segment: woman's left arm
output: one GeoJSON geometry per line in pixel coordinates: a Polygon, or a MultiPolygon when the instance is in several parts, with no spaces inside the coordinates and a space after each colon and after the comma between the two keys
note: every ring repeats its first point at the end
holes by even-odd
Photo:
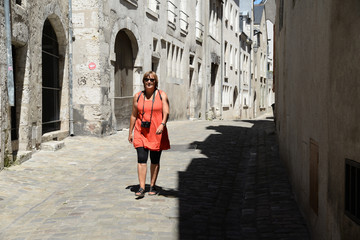
{"type": "Polygon", "coordinates": [[[169,116],[170,109],[169,105],[169,101],[167,96],[165,92],[161,91],[161,94],[159,90],[159,95],[160,93],[162,98],[163,112],[163,116],[161,124],[159,125],[157,129],[156,134],[160,134],[162,133],[165,126],[168,120],[169,116]]]}

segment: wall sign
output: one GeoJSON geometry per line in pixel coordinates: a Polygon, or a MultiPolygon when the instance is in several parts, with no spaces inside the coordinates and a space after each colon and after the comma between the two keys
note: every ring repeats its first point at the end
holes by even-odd
{"type": "Polygon", "coordinates": [[[90,70],[94,70],[96,68],[96,64],[93,62],[91,62],[91,64],[90,62],[88,66],[90,70]]]}

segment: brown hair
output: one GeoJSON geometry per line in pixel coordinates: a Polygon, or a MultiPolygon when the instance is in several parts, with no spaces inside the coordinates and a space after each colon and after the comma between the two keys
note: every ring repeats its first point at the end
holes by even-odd
{"type": "MultiPolygon", "coordinates": [[[[147,72],[143,75],[143,79],[142,79],[144,86],[145,84],[145,78],[147,78],[151,75],[153,75],[153,76],[155,80],[155,88],[159,87],[158,86],[158,78],[157,74],[153,71],[149,71],[147,72]]],[[[145,86],[144,87],[145,89],[145,86]]]]}

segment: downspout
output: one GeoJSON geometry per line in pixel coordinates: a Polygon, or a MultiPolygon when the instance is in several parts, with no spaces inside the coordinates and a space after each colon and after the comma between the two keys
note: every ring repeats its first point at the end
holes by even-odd
{"type": "Polygon", "coordinates": [[[221,0],[221,44],[220,42],[221,48],[221,71],[220,88],[220,117],[222,120],[223,116],[223,89],[224,71],[224,49],[223,36],[224,26],[223,28],[224,22],[223,9],[224,5],[224,1],[221,0]]]}
{"type": "Polygon", "coordinates": [[[4,1],[5,19],[6,37],[7,57],[7,88],[10,106],[15,106],[14,93],[14,86],[13,67],[12,49],[11,40],[12,37],[11,33],[11,29],[10,10],[10,0],[6,0],[4,1]]]}
{"type": "Polygon", "coordinates": [[[69,0],[68,4],[69,6],[68,20],[69,22],[69,34],[68,38],[69,56],[69,60],[68,64],[69,64],[68,68],[69,74],[69,126],[70,136],[74,136],[74,132],[73,115],[73,47],[72,43],[73,43],[72,14],[72,0],[69,0]]]}
{"type": "Polygon", "coordinates": [[[250,56],[249,72],[250,76],[249,83],[249,92],[248,90],[249,98],[249,107],[251,108],[253,104],[251,103],[253,102],[251,98],[252,82],[252,69],[253,65],[252,61],[253,49],[253,33],[254,15],[253,13],[254,5],[252,2],[251,16],[250,33],[250,37],[251,43],[250,48],[251,46],[250,56]]]}

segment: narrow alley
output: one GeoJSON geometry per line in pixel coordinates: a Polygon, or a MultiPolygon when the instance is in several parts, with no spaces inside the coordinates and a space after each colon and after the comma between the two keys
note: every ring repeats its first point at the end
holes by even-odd
{"type": "Polygon", "coordinates": [[[136,168],[136,152],[127,141],[127,131],[120,131],[114,135],[102,138],[79,136],[65,138],[65,147],[55,152],[39,151],[29,160],[20,165],[9,167],[0,172],[0,239],[14,240],[29,239],[218,239],[309,239],[307,228],[295,202],[285,169],[279,159],[277,140],[273,119],[269,117],[263,119],[247,121],[172,121],[168,125],[172,149],[163,153],[158,183],[161,191],[158,196],[146,196],[138,200],[134,194],[138,187],[136,168]]]}

